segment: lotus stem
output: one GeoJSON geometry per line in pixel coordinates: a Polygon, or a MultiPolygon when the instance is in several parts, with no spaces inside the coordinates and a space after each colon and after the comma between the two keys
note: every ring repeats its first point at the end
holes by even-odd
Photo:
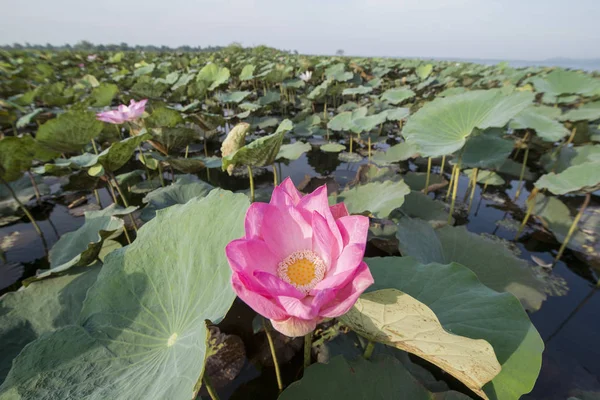
{"type": "MultiPolygon", "coordinates": [[[[129,203],[125,195],[113,174],[111,172],[112,179],[122,200],[125,207],[129,207],[129,203]]],[[[136,232],[138,231],[138,228],[134,218],[133,217],[131,213],[128,216],[136,232]]]]}
{"type": "MultiPolygon", "coordinates": [[[[528,140],[530,133],[529,131],[526,131],[526,133],[523,139],[523,142],[526,142],[528,140]]],[[[518,157],[519,153],[521,149],[520,146],[515,153],[514,157],[512,158],[516,161],[518,157]]]]}
{"type": "Polygon", "coordinates": [[[372,145],[371,141],[371,137],[369,135],[368,140],[368,160],[370,164],[371,161],[371,145],[372,145]]]}
{"type": "Polygon", "coordinates": [[[91,139],[91,143],[95,154],[97,155],[98,154],[98,150],[94,139],[91,139]]]}
{"type": "Polygon", "coordinates": [[[573,141],[577,131],[577,127],[576,126],[572,129],[571,134],[568,139],[564,145],[569,145],[573,141]]]}
{"type": "Polygon", "coordinates": [[[41,204],[41,195],[34,176],[33,175],[30,171],[27,171],[27,174],[29,178],[34,189],[35,194],[38,205],[41,204]]]}
{"type": "Polygon", "coordinates": [[[478,170],[478,168],[474,168],[472,174],[471,182],[472,182],[471,190],[467,212],[467,216],[470,212],[475,192],[477,180],[478,170]]]}
{"type": "Polygon", "coordinates": [[[454,180],[453,184],[452,197],[451,205],[448,218],[448,224],[452,223],[452,218],[454,210],[457,192],[458,187],[458,183],[460,171],[460,158],[458,162],[455,166],[454,180]]]}
{"type": "Polygon", "coordinates": [[[431,172],[432,160],[430,156],[428,159],[427,170],[427,172],[425,186],[423,189],[423,191],[427,196],[430,180],[430,174],[431,172]]]}
{"type": "Polygon", "coordinates": [[[314,333],[310,332],[304,336],[304,372],[311,365],[312,345],[312,336],[313,334],[314,333]]]}
{"type": "Polygon", "coordinates": [[[272,166],[274,177],[274,186],[277,186],[278,184],[278,178],[277,169],[275,164],[272,165],[272,166]]]}
{"type": "Polygon", "coordinates": [[[449,197],[453,186],[455,173],[456,167],[456,163],[452,168],[450,180],[445,198],[447,201],[449,197]]]}
{"type": "Polygon", "coordinates": [[[352,154],[353,152],[353,136],[351,132],[350,135],[350,144],[349,153],[352,154]]]}
{"type": "Polygon", "coordinates": [[[580,208],[578,213],[575,217],[570,227],[566,237],[563,242],[555,258],[555,263],[559,261],[561,257],[577,227],[578,223],[583,215],[586,209],[589,204],[591,198],[591,194],[587,193],[585,196],[585,200],[580,208]]]}
{"type": "Polygon", "coordinates": [[[446,159],[446,158],[445,154],[442,158],[440,170],[440,175],[443,176],[444,172],[445,163],[446,159]]]}
{"type": "Polygon", "coordinates": [[[102,206],[98,190],[96,189],[93,190],[96,201],[100,208],[102,209],[102,206]]]}
{"type": "Polygon", "coordinates": [[[283,386],[281,378],[280,370],[279,365],[277,359],[274,343],[271,334],[267,325],[263,317],[263,327],[265,331],[272,357],[274,365],[276,376],[279,392],[283,391],[283,386]]]}
{"type": "Polygon", "coordinates": [[[119,125],[114,125],[116,130],[117,130],[118,135],[121,140],[123,139],[122,133],[119,125]]]}
{"type": "Polygon", "coordinates": [[[535,205],[535,199],[539,190],[536,186],[532,191],[529,196],[528,201],[530,201],[526,214],[518,230],[514,240],[517,240],[521,234],[529,219],[533,209],[535,205]]]}
{"type": "Polygon", "coordinates": [[[204,130],[203,136],[204,134],[204,139],[203,144],[205,157],[208,157],[207,140],[206,136],[206,132],[204,130]]]}
{"type": "Polygon", "coordinates": [[[251,202],[254,202],[255,200],[255,193],[253,176],[251,167],[249,166],[247,166],[249,177],[250,186],[251,202]]]}
{"type": "Polygon", "coordinates": [[[158,161],[159,179],[162,187],[165,187],[164,177],[163,176],[163,171],[162,166],[160,161],[158,161]]]}
{"type": "Polygon", "coordinates": [[[140,159],[141,159],[146,171],[148,181],[149,179],[150,181],[150,170],[147,164],[147,160],[143,152],[141,145],[139,147],[138,145],[138,150],[140,153],[140,159]]]}
{"type": "Polygon", "coordinates": [[[325,102],[324,107],[323,116],[324,114],[324,121],[327,122],[327,102],[325,102]]]}
{"type": "Polygon", "coordinates": [[[363,357],[367,360],[369,360],[371,358],[375,345],[376,344],[372,341],[368,341],[365,350],[363,354],[363,357]]]}
{"type": "Polygon", "coordinates": [[[514,201],[516,202],[520,196],[524,182],[523,181],[525,171],[529,153],[529,147],[527,147],[525,151],[524,158],[519,178],[519,183],[515,196],[514,201]]]}
{"type": "Polygon", "coordinates": [[[40,237],[42,241],[44,249],[46,254],[48,253],[48,248],[46,240],[44,235],[41,229],[29,211],[19,199],[11,186],[3,179],[5,178],[0,177],[0,182],[5,185],[11,194],[11,195],[28,218],[34,227],[37,233],[40,237]]]}
{"type": "Polygon", "coordinates": [[[203,377],[202,376],[202,381],[204,384],[207,390],[209,395],[212,400],[220,400],[220,399],[210,380],[206,374],[206,371],[203,377]]]}
{"type": "Polygon", "coordinates": [[[189,149],[189,145],[187,145],[185,150],[185,154],[184,158],[187,159],[188,157],[189,149]]]}

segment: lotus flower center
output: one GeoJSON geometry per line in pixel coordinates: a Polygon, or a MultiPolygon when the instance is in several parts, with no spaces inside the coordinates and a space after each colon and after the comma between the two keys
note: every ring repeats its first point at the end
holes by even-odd
{"type": "Polygon", "coordinates": [[[326,268],[325,264],[317,254],[310,250],[295,251],[278,264],[278,276],[283,280],[295,287],[306,294],[322,280],[325,274],[326,268]]]}

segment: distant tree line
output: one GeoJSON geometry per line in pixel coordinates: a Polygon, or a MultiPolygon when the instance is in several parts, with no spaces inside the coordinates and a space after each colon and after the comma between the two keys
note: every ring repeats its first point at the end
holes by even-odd
{"type": "Polygon", "coordinates": [[[27,42],[23,44],[17,43],[10,45],[0,45],[0,49],[7,50],[29,50],[27,49],[61,51],[70,50],[94,52],[111,51],[135,51],[158,52],[209,52],[222,50],[223,46],[208,46],[206,47],[185,45],[177,47],[146,45],[130,45],[124,42],[117,44],[94,44],[88,41],[83,40],[73,45],[68,44],[60,45],[55,45],[48,43],[44,45],[38,44],[32,44],[27,42]]]}

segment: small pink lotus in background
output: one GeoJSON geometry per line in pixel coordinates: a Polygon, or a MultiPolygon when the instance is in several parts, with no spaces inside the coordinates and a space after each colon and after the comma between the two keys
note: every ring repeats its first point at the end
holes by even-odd
{"type": "Polygon", "coordinates": [[[84,68],[85,66],[85,64],[83,63],[81,63],[79,64],[78,65],[79,68],[84,68]]]}
{"type": "Polygon", "coordinates": [[[98,120],[114,124],[120,124],[138,119],[142,116],[145,110],[145,106],[147,102],[147,99],[144,99],[138,102],[132,99],[129,106],[123,105],[118,106],[117,110],[108,111],[99,113],[96,115],[98,120]]]}
{"type": "Polygon", "coordinates": [[[95,61],[97,57],[97,54],[92,54],[87,56],[87,60],[91,62],[95,61]]]}
{"type": "Polygon", "coordinates": [[[233,271],[232,285],[238,296],[258,313],[270,319],[274,328],[283,334],[291,337],[302,336],[314,330],[317,324],[325,318],[337,317],[346,313],[355,303],[358,297],[374,282],[367,265],[363,260],[369,224],[368,218],[363,216],[350,216],[343,202],[329,207],[326,186],[321,186],[312,193],[304,196],[297,190],[291,180],[288,178],[275,188],[270,203],[253,203],[247,211],[245,222],[245,237],[231,242],[226,246],[226,255],[233,271]]]}

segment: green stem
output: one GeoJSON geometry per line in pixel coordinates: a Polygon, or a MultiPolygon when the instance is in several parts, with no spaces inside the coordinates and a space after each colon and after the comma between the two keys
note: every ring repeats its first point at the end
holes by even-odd
{"type": "Polygon", "coordinates": [[[539,191],[537,187],[532,190],[528,199],[530,203],[528,206],[526,214],[517,232],[514,240],[517,240],[521,234],[529,219],[533,209],[535,205],[535,199],[539,191]]]}
{"type": "Polygon", "coordinates": [[[353,136],[351,132],[350,135],[350,144],[349,153],[352,154],[353,150],[353,136]]]}
{"type": "Polygon", "coordinates": [[[279,392],[283,391],[283,386],[279,366],[277,359],[274,343],[271,334],[267,325],[263,317],[263,327],[265,331],[268,342],[272,357],[274,365],[276,376],[279,392]]]}
{"type": "MultiPolygon", "coordinates": [[[[117,180],[113,174],[111,172],[111,176],[114,183],[120,196],[123,201],[125,208],[129,207],[129,203],[125,195],[117,181],[117,180]]],[[[133,217],[131,213],[128,216],[133,226],[135,231],[137,232],[138,228],[134,218],[133,217]]]]}
{"type": "Polygon", "coordinates": [[[185,154],[184,158],[186,158],[187,160],[189,151],[189,145],[187,145],[185,150],[185,154]]]}
{"type": "Polygon", "coordinates": [[[571,238],[574,233],[577,226],[586,209],[589,204],[592,195],[588,192],[585,196],[585,199],[570,227],[566,237],[563,242],[555,259],[555,263],[559,261],[571,238]]]}
{"type": "Polygon", "coordinates": [[[442,158],[440,170],[440,175],[442,175],[443,177],[445,164],[446,158],[445,154],[442,158]]]}
{"type": "Polygon", "coordinates": [[[527,147],[525,151],[524,158],[521,170],[520,172],[519,181],[518,187],[515,195],[514,202],[516,202],[520,196],[520,194],[522,190],[524,182],[523,181],[525,171],[529,153],[529,147],[527,147]]]}
{"type": "Polygon", "coordinates": [[[253,176],[251,167],[249,166],[247,166],[249,177],[250,186],[251,202],[254,202],[255,199],[254,184],[253,176]]]}
{"type": "Polygon", "coordinates": [[[304,370],[306,371],[307,368],[311,365],[312,345],[312,336],[313,334],[314,333],[310,332],[304,336],[304,370]]]}
{"type": "Polygon", "coordinates": [[[91,141],[93,148],[95,154],[98,155],[98,150],[94,139],[91,139],[91,141]]]}
{"type": "Polygon", "coordinates": [[[93,190],[96,201],[98,205],[101,209],[103,208],[101,203],[99,193],[97,189],[95,189],[93,190]]]}
{"type": "Polygon", "coordinates": [[[451,205],[448,218],[448,223],[449,225],[452,221],[453,213],[455,205],[456,198],[458,186],[458,182],[460,173],[460,166],[461,160],[459,159],[457,164],[455,166],[454,180],[453,184],[452,197],[451,205]]]}
{"type": "Polygon", "coordinates": [[[370,164],[371,161],[371,138],[369,135],[368,140],[368,160],[370,164]]]}
{"type": "Polygon", "coordinates": [[[363,357],[367,360],[369,360],[372,355],[375,345],[376,344],[372,341],[368,341],[367,345],[364,352],[363,357]]]}
{"type": "Polygon", "coordinates": [[[446,200],[449,198],[453,185],[456,167],[456,163],[452,168],[450,180],[445,198],[446,200]]]}
{"type": "Polygon", "coordinates": [[[41,195],[34,176],[33,175],[30,171],[27,171],[27,173],[34,189],[35,194],[38,205],[41,204],[41,195]]]}
{"type": "Polygon", "coordinates": [[[430,156],[428,159],[427,171],[425,187],[424,187],[423,191],[426,195],[428,192],[429,185],[430,179],[430,174],[431,172],[432,160],[430,156]]]}
{"type": "Polygon", "coordinates": [[[467,211],[467,216],[470,212],[477,184],[477,182],[478,168],[474,168],[472,174],[472,179],[471,177],[472,183],[471,190],[468,208],[467,211]]]}
{"type": "Polygon", "coordinates": [[[162,166],[160,161],[158,161],[159,179],[162,187],[165,187],[164,177],[163,176],[163,171],[162,166]]]}
{"type": "Polygon", "coordinates": [[[274,177],[274,186],[277,186],[278,184],[278,182],[277,169],[275,164],[272,165],[272,166],[274,177]]]}
{"type": "Polygon", "coordinates": [[[206,374],[206,370],[205,373],[203,377],[202,376],[202,380],[207,390],[209,395],[212,400],[220,400],[220,399],[210,380],[206,374]]]}

